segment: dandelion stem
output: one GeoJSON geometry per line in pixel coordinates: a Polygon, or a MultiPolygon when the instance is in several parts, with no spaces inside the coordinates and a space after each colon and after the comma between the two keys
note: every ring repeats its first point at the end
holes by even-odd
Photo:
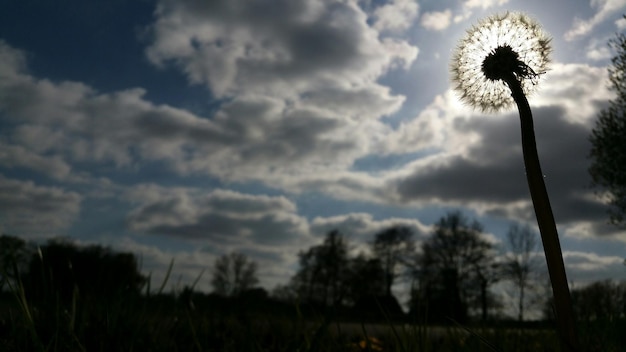
{"type": "Polygon", "coordinates": [[[532,114],[528,101],[522,89],[520,81],[512,74],[504,79],[510,89],[519,111],[521,127],[523,155],[527,180],[542,240],[552,287],[559,335],[561,340],[562,351],[578,351],[578,342],[570,294],[559,240],[555,222],[539,161],[535,138],[532,114]]]}

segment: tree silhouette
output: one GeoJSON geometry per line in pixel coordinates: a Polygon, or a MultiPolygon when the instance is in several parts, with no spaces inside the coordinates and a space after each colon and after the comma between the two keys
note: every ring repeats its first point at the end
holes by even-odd
{"type": "Polygon", "coordinates": [[[421,252],[417,259],[418,266],[415,271],[419,287],[414,290],[412,300],[413,310],[417,309],[423,311],[427,306],[428,310],[428,319],[432,321],[444,321],[449,318],[462,322],[467,320],[470,302],[481,302],[482,315],[486,315],[489,286],[496,281],[494,266],[494,254],[492,244],[481,237],[483,229],[481,224],[476,221],[471,222],[459,212],[452,212],[441,218],[435,225],[433,234],[422,243],[421,252]]]}
{"type": "Polygon", "coordinates": [[[381,263],[384,271],[385,285],[385,292],[388,297],[392,295],[391,289],[394,282],[399,274],[398,271],[399,265],[408,263],[408,257],[414,254],[415,247],[413,239],[413,232],[409,227],[403,226],[393,226],[376,234],[372,245],[373,251],[381,263]]]}
{"type": "Polygon", "coordinates": [[[242,253],[232,252],[232,253],[223,255],[216,259],[214,266],[213,276],[211,282],[215,293],[224,296],[237,296],[248,290],[253,288],[258,282],[257,273],[257,264],[242,253]]]}
{"type": "Polygon", "coordinates": [[[36,253],[32,255],[30,260],[27,281],[30,286],[30,293],[37,298],[52,298],[58,296],[64,302],[70,301],[78,293],[82,297],[92,297],[98,299],[113,299],[123,296],[138,295],[147,280],[139,271],[135,256],[130,253],[119,253],[98,245],[80,247],[67,239],[54,239],[49,241],[36,253]]]}
{"type": "Polygon", "coordinates": [[[540,262],[538,258],[533,256],[534,251],[538,248],[537,235],[528,226],[522,227],[516,225],[512,225],[507,233],[507,243],[510,251],[503,266],[503,273],[506,278],[511,281],[518,291],[517,297],[518,309],[518,320],[522,322],[524,318],[525,302],[526,298],[529,289],[533,287],[533,282],[536,278],[536,274],[540,262]]]}
{"type": "Polygon", "coordinates": [[[626,212],[626,37],[625,33],[620,33],[609,41],[609,46],[616,51],[616,55],[612,58],[612,66],[609,70],[610,87],[616,94],[615,99],[609,101],[609,106],[601,111],[590,136],[591,147],[590,156],[592,161],[589,171],[594,186],[602,191],[607,195],[610,206],[609,212],[611,223],[618,225],[624,225],[626,212]]]}
{"type": "Polygon", "coordinates": [[[0,291],[2,291],[6,285],[13,285],[14,281],[20,273],[24,273],[27,269],[29,256],[30,251],[25,240],[11,235],[4,234],[0,236],[0,291]]]}
{"type": "Polygon", "coordinates": [[[299,253],[300,261],[300,268],[292,280],[292,284],[300,297],[307,301],[319,303],[326,305],[336,305],[341,304],[346,295],[349,286],[346,279],[349,275],[349,271],[347,249],[347,244],[341,233],[337,229],[328,233],[323,243],[319,245],[311,247],[307,251],[299,253]]]}
{"type": "Polygon", "coordinates": [[[385,272],[379,258],[367,258],[365,255],[361,254],[349,261],[349,272],[347,281],[348,287],[348,297],[351,303],[355,304],[367,298],[378,297],[385,294],[385,272]]]}
{"type": "Polygon", "coordinates": [[[609,280],[595,282],[583,288],[572,290],[572,297],[574,304],[574,308],[578,318],[584,321],[599,320],[614,320],[626,318],[626,282],[617,283],[609,280]]]}

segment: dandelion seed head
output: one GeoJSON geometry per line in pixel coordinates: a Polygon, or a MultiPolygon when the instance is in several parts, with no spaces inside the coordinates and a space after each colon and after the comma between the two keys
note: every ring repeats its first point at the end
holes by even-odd
{"type": "Polygon", "coordinates": [[[514,104],[511,92],[504,79],[513,75],[521,84],[523,90],[526,95],[531,94],[535,90],[539,76],[547,71],[551,52],[550,39],[538,23],[522,13],[514,12],[501,13],[484,19],[467,31],[465,36],[460,41],[453,55],[451,65],[451,73],[455,88],[462,101],[485,112],[493,112],[507,109],[514,104]]]}

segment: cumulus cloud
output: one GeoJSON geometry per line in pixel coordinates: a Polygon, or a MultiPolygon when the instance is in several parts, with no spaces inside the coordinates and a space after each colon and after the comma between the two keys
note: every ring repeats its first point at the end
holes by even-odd
{"type": "Polygon", "coordinates": [[[591,0],[590,3],[592,8],[596,9],[596,13],[590,19],[584,20],[579,18],[575,18],[572,26],[564,35],[565,40],[570,41],[574,40],[587,35],[599,24],[606,20],[611,16],[626,7],[626,3],[622,0],[591,0]]]}
{"type": "MultiPolygon", "coordinates": [[[[388,198],[417,205],[440,204],[448,206],[468,206],[477,211],[524,222],[534,220],[534,215],[525,180],[519,132],[519,120],[515,111],[494,116],[479,114],[455,102],[454,95],[446,94],[438,97],[415,118],[400,125],[387,145],[388,152],[396,153],[412,151],[407,146],[416,146],[417,150],[438,147],[438,151],[406,164],[403,168],[385,175],[388,198]],[[405,140],[396,144],[392,140],[405,140]]],[[[599,108],[612,96],[605,86],[606,74],[603,69],[582,65],[566,65],[556,63],[546,77],[538,94],[529,98],[534,107],[535,127],[539,152],[556,218],[560,225],[573,224],[577,221],[600,222],[606,218],[606,207],[589,189],[590,180],[587,172],[589,143],[588,136],[599,108]]]]}
{"type": "MultiPolygon", "coordinates": [[[[276,1],[270,4],[245,1],[217,1],[207,4],[197,1],[176,1],[164,0],[159,2],[156,21],[151,28],[153,40],[145,52],[152,63],[161,66],[172,63],[187,75],[191,82],[207,84],[215,95],[220,96],[253,92],[278,96],[293,96],[294,94],[328,88],[353,86],[358,88],[375,86],[375,80],[392,67],[396,59],[411,63],[418,53],[416,48],[405,43],[400,51],[388,51],[384,41],[379,38],[378,31],[367,24],[367,14],[353,2],[319,2],[310,0],[294,3],[288,0],[276,1]]],[[[401,16],[408,16],[417,11],[416,4],[410,1],[400,1],[388,9],[408,10],[401,16]]],[[[384,11],[385,21],[401,12],[384,11]]]]}
{"type": "Polygon", "coordinates": [[[595,120],[599,109],[603,107],[609,99],[613,99],[614,95],[608,88],[608,79],[606,67],[596,67],[585,64],[573,64],[553,63],[540,83],[540,88],[536,93],[528,98],[534,106],[560,106],[565,108],[567,112],[564,116],[570,121],[591,126],[595,120]]]}
{"type": "Polygon", "coordinates": [[[624,278],[624,258],[616,256],[603,256],[592,252],[570,251],[564,251],[563,256],[564,262],[571,277],[573,276],[577,278],[579,284],[584,284],[607,279],[624,278]]]}
{"type": "Polygon", "coordinates": [[[610,59],[613,55],[607,43],[607,38],[602,40],[592,40],[588,46],[586,52],[586,57],[591,60],[596,61],[605,60],[610,59]]]}
{"type": "Polygon", "coordinates": [[[18,145],[8,145],[0,142],[0,166],[7,168],[25,168],[37,171],[50,176],[56,179],[62,180],[67,178],[70,174],[71,168],[67,163],[58,156],[48,157],[40,155],[18,145]]]}
{"type": "Polygon", "coordinates": [[[421,18],[420,22],[423,27],[429,30],[437,31],[441,31],[449,27],[450,23],[451,23],[452,13],[450,9],[447,9],[443,11],[437,11],[424,13],[421,18]]]}
{"type": "Polygon", "coordinates": [[[149,162],[162,162],[180,174],[201,173],[231,180],[275,180],[277,175],[304,175],[348,168],[355,159],[365,154],[377,140],[370,138],[389,129],[379,120],[382,115],[391,114],[400,107],[403,98],[392,96],[387,88],[377,86],[365,89],[317,91],[307,93],[299,102],[259,95],[242,95],[225,102],[212,118],[195,115],[185,110],[165,105],[156,105],[144,98],[146,91],[138,88],[103,94],[81,83],[71,82],[56,83],[29,75],[14,57],[5,55],[2,65],[7,73],[0,83],[2,118],[9,122],[11,153],[0,158],[5,165],[27,167],[44,172],[56,178],[66,177],[73,162],[112,163],[119,168],[137,168],[149,162]],[[17,151],[22,157],[16,160],[17,151]]]}
{"type": "Polygon", "coordinates": [[[334,230],[338,230],[343,233],[347,234],[364,242],[370,242],[377,233],[394,226],[405,226],[411,229],[415,235],[415,239],[423,238],[430,231],[430,227],[425,225],[418,220],[402,218],[387,218],[383,220],[375,220],[371,214],[363,213],[352,213],[348,214],[329,217],[316,217],[311,223],[311,231],[315,234],[324,235],[330,231],[334,230]]]}
{"type": "Polygon", "coordinates": [[[307,243],[308,225],[306,220],[297,214],[295,204],[283,197],[253,196],[226,190],[214,190],[202,196],[185,189],[166,189],[156,186],[142,186],[135,193],[142,193],[141,198],[150,199],[143,202],[129,214],[127,221],[129,228],[135,231],[166,235],[182,238],[206,241],[223,246],[278,245],[292,245],[297,242],[307,243]]]}
{"type": "MultiPolygon", "coordinates": [[[[134,188],[127,195],[127,199],[137,204],[127,217],[128,228],[139,234],[159,234],[171,239],[184,240],[202,246],[201,253],[186,253],[192,257],[214,258],[231,251],[241,252],[260,263],[260,274],[266,287],[285,282],[294,274],[297,267],[297,252],[318,244],[329,231],[338,230],[347,237],[352,252],[366,251],[375,234],[387,228],[398,225],[409,227],[415,231],[416,239],[420,240],[430,231],[430,227],[414,219],[400,218],[374,219],[370,213],[351,213],[329,217],[317,217],[309,221],[298,213],[298,209],[293,202],[282,196],[251,195],[227,190],[216,190],[202,195],[199,189],[181,188],[168,188],[155,185],[142,185],[134,188]]],[[[156,253],[161,267],[165,267],[170,257],[156,253]]],[[[197,266],[193,266],[195,272],[199,271],[197,266]]],[[[148,252],[155,252],[156,247],[148,252]]]]}
{"type": "Polygon", "coordinates": [[[64,230],[70,227],[80,212],[82,196],[74,192],[69,192],[57,187],[37,186],[34,182],[11,179],[0,174],[0,225],[5,232],[22,236],[33,236],[31,237],[58,235],[64,230]]]}
{"type": "MultiPolygon", "coordinates": [[[[533,218],[524,171],[519,134],[519,122],[514,114],[510,114],[501,119],[486,119],[469,122],[457,121],[456,130],[469,134],[480,133],[480,140],[468,150],[467,155],[450,155],[426,167],[416,168],[413,174],[398,181],[396,191],[400,199],[411,200],[419,199],[425,202],[439,202],[459,205],[473,203],[477,208],[507,217],[527,221],[533,218]]],[[[557,220],[564,223],[578,219],[599,220],[605,218],[605,209],[603,204],[589,195],[589,183],[587,154],[589,149],[587,138],[589,131],[586,126],[567,122],[561,108],[535,108],[537,142],[544,174],[557,220]]]]}

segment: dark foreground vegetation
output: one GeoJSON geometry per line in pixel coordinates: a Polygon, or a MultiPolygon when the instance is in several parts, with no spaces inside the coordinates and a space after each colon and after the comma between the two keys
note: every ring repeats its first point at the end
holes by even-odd
{"type": "MultiPolygon", "coordinates": [[[[377,281],[377,266],[362,257],[347,262],[354,270],[346,272],[363,272],[372,280],[342,279],[348,285],[342,286],[329,278],[333,260],[320,267],[318,263],[330,253],[341,254],[341,238],[337,232],[330,232],[324,243],[301,253],[301,267],[291,283],[270,293],[256,286],[254,263],[241,255],[226,255],[216,260],[212,281],[214,292],[209,294],[194,291],[195,284],[166,294],[167,280],[157,287],[150,287],[149,277],[141,273],[135,256],[99,246],[79,246],[68,240],[56,239],[34,248],[21,239],[7,235],[0,236],[0,351],[559,351],[559,343],[548,313],[544,321],[531,322],[485,314],[480,299],[472,307],[461,289],[450,295],[438,294],[451,278],[445,275],[443,281],[424,292],[413,295],[410,313],[405,313],[389,289],[394,271],[383,269],[377,281]],[[238,270],[235,280],[227,273],[238,270]]],[[[583,351],[624,351],[626,324],[624,319],[626,291],[623,284],[605,281],[573,291],[583,351]]],[[[402,229],[378,238],[378,252],[390,258],[389,248],[381,244],[391,238],[408,239],[402,229]]],[[[475,297],[482,297],[479,289],[475,297]]]]}

